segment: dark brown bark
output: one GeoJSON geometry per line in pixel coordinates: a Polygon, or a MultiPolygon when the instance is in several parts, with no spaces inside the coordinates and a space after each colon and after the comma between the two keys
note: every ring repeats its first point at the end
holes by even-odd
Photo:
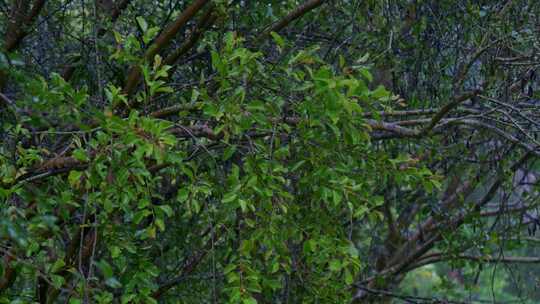
{"type": "Polygon", "coordinates": [[[125,10],[131,1],[132,0],[123,0],[121,1],[115,5],[115,7],[111,15],[111,21],[114,23],[119,17],[123,10],[125,10]]]}
{"type": "Polygon", "coordinates": [[[16,276],[16,271],[12,264],[15,259],[15,258],[10,252],[6,252],[4,255],[2,262],[3,263],[4,273],[3,277],[0,278],[0,294],[10,287],[11,287],[15,280],[16,276]]]}
{"type": "Polygon", "coordinates": [[[274,23],[268,27],[259,35],[259,39],[264,37],[272,32],[278,32],[289,25],[293,21],[301,17],[310,11],[320,6],[326,2],[326,0],[308,0],[289,13],[289,14],[278,21],[274,23]]]}
{"type": "MultiPolygon", "coordinates": [[[[15,0],[10,13],[5,37],[4,38],[4,51],[8,53],[13,51],[18,48],[23,39],[28,33],[28,28],[34,21],[39,14],[46,1],[44,0],[35,0],[30,11],[30,0],[15,0]]],[[[8,72],[0,68],[0,92],[3,90],[7,82],[8,72]]]]}
{"type": "MultiPolygon", "coordinates": [[[[92,255],[92,253],[96,240],[96,233],[94,229],[82,228],[76,231],[66,251],[65,263],[67,266],[61,272],[57,273],[65,278],[65,284],[69,284],[70,279],[72,279],[73,275],[68,269],[71,267],[81,270],[83,266],[77,264],[79,260],[85,265],[88,265],[88,262],[92,255]],[[81,245],[81,236],[84,238],[81,245]]],[[[43,287],[46,288],[46,303],[53,304],[60,294],[60,290],[53,287],[47,284],[43,287]]],[[[95,219],[92,215],[91,220],[95,219]]],[[[85,276],[82,272],[80,275],[85,276]]]]}
{"type": "Polygon", "coordinates": [[[40,12],[46,1],[44,0],[35,0],[30,10],[30,0],[16,0],[12,8],[6,33],[4,49],[7,52],[11,52],[17,48],[22,40],[27,34],[27,27],[31,25],[40,12]]]}
{"type": "MultiPolygon", "coordinates": [[[[151,62],[155,55],[165,48],[171,41],[185,24],[193,18],[210,0],[195,0],[191,5],[187,7],[181,15],[158,36],[146,52],[143,58],[151,62]]],[[[137,65],[133,65],[130,70],[124,86],[123,91],[126,95],[131,95],[135,90],[140,81],[141,73],[140,69],[137,65]]]]}
{"type": "Polygon", "coordinates": [[[176,63],[176,61],[194,47],[199,40],[202,36],[205,31],[216,21],[217,17],[214,13],[213,7],[210,7],[201,17],[197,25],[191,34],[185,42],[178,48],[165,58],[164,63],[168,65],[172,65],[176,63]]]}

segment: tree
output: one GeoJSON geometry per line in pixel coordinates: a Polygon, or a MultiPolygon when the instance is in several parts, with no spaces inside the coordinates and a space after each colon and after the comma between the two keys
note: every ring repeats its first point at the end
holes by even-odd
{"type": "Polygon", "coordinates": [[[0,147],[0,300],[4,302],[43,303],[388,303],[393,300],[458,302],[445,294],[422,297],[400,293],[400,286],[409,272],[435,263],[481,272],[490,265],[540,262],[536,257],[509,254],[527,253],[524,235],[535,233],[539,220],[535,209],[538,203],[539,109],[536,74],[538,45],[537,18],[540,7],[535,1],[374,1],[239,1],[235,0],[149,1],[43,1],[17,0],[2,5],[0,26],[4,39],[0,61],[2,136],[0,147]]]}

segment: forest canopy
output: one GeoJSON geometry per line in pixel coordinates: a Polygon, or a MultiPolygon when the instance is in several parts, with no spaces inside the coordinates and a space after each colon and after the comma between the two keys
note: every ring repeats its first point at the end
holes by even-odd
{"type": "Polygon", "coordinates": [[[0,0],[0,303],[538,303],[540,296],[539,212],[540,141],[540,78],[540,2],[533,0],[382,0],[0,0]]]}

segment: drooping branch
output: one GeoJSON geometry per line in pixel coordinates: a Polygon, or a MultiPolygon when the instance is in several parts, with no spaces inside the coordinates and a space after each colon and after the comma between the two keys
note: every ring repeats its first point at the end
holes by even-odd
{"type": "Polygon", "coordinates": [[[478,120],[472,119],[450,119],[445,121],[437,128],[443,128],[448,125],[464,125],[476,128],[483,129],[495,134],[513,144],[515,144],[521,147],[526,151],[540,157],[540,147],[533,145],[521,140],[515,136],[497,127],[483,122],[478,120]]]}
{"type": "MultiPolygon", "coordinates": [[[[372,120],[366,120],[368,125],[374,130],[388,132],[381,134],[375,134],[370,137],[374,140],[380,140],[402,138],[415,138],[424,137],[432,133],[443,133],[445,129],[450,125],[460,125],[488,131],[502,138],[511,143],[522,147],[525,151],[529,151],[540,157],[540,146],[526,142],[494,125],[482,121],[477,119],[465,118],[451,118],[443,119],[439,117],[434,117],[427,120],[423,119],[412,121],[400,121],[388,122],[372,120]],[[420,130],[413,128],[404,127],[427,123],[429,121],[430,125],[425,127],[420,130]],[[435,125],[431,126],[436,120],[437,122],[435,125]]],[[[444,111],[442,110],[435,116],[438,116],[444,111]]]]}

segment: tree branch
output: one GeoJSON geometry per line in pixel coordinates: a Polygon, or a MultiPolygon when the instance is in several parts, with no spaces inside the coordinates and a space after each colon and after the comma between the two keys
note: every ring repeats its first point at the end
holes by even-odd
{"type": "MultiPolygon", "coordinates": [[[[182,14],[156,38],[154,42],[145,53],[144,58],[149,61],[152,61],[154,56],[167,46],[174,37],[186,23],[194,17],[196,13],[202,9],[210,0],[195,0],[191,5],[186,8],[182,14]]],[[[133,65],[130,70],[123,89],[124,94],[131,95],[135,90],[139,82],[141,75],[141,71],[138,65],[133,65]]]]}
{"type": "Polygon", "coordinates": [[[225,230],[225,226],[221,226],[217,231],[213,232],[209,240],[205,244],[201,250],[188,259],[178,276],[162,284],[152,295],[153,299],[158,299],[162,297],[166,292],[180,283],[190,274],[191,274],[202,261],[215,244],[215,242],[219,240],[225,230]]]}
{"type": "Polygon", "coordinates": [[[327,1],[325,0],[308,0],[289,13],[289,14],[278,21],[269,26],[258,35],[257,40],[261,39],[272,32],[278,32],[287,26],[293,21],[301,17],[310,11],[318,7],[327,1]]]}
{"type": "Polygon", "coordinates": [[[28,0],[20,0],[18,1],[14,1],[14,5],[12,9],[8,27],[6,34],[4,48],[5,52],[11,52],[19,46],[22,40],[28,33],[26,27],[32,24],[35,19],[39,14],[44,5],[47,0],[35,0],[29,13],[25,12],[29,9],[30,1],[28,0]]]}
{"type": "Polygon", "coordinates": [[[445,261],[458,260],[466,260],[475,261],[481,263],[486,263],[495,264],[499,263],[506,264],[535,264],[540,263],[540,257],[517,257],[513,256],[509,257],[476,256],[463,254],[460,254],[456,256],[445,256],[441,253],[436,253],[434,254],[430,254],[427,258],[421,259],[416,263],[412,265],[408,268],[408,271],[422,267],[431,264],[445,261]]]}
{"type": "MultiPolygon", "coordinates": [[[[168,65],[173,65],[179,58],[187,53],[199,40],[202,36],[206,29],[210,28],[215,21],[216,21],[217,17],[214,13],[214,9],[212,5],[211,7],[206,10],[199,20],[195,28],[186,41],[178,48],[165,58],[164,63],[168,65]]],[[[170,74],[174,73],[170,70],[170,74]]]]}

